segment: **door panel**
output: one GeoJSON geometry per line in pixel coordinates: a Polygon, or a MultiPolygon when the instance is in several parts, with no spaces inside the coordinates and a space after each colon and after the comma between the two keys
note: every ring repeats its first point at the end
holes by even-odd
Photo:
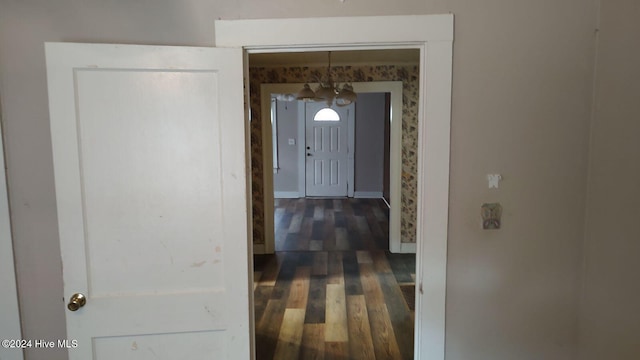
{"type": "Polygon", "coordinates": [[[242,58],[240,49],[223,49],[77,44],[47,44],[47,64],[56,189],[66,302],[76,292],[87,296],[87,304],[75,312],[67,311],[68,339],[78,339],[78,348],[70,350],[70,359],[151,359],[158,355],[164,358],[250,358],[247,244],[247,225],[242,75],[242,58]]]}
{"type": "Polygon", "coordinates": [[[338,114],[340,120],[330,121],[318,121],[313,119],[317,112],[327,107],[323,102],[315,103],[306,103],[306,139],[307,145],[306,176],[306,196],[347,196],[348,180],[347,172],[348,162],[348,122],[349,116],[353,116],[353,105],[345,107],[332,107],[338,114]]]}

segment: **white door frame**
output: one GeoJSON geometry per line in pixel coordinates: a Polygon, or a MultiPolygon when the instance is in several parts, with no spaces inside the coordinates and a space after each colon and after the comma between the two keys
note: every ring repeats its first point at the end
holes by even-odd
{"type": "MultiPolygon", "coordinates": [[[[416,253],[416,243],[401,243],[401,217],[400,204],[401,200],[402,152],[402,108],[403,88],[402,81],[373,81],[371,82],[356,82],[352,83],[355,93],[390,93],[391,99],[390,154],[390,202],[392,206],[390,210],[389,229],[389,250],[394,253],[416,253]]],[[[254,252],[258,254],[275,252],[274,198],[273,187],[273,173],[267,170],[263,172],[264,234],[265,240],[263,246],[254,246],[254,252]]],[[[296,93],[305,83],[275,83],[275,84],[261,84],[261,114],[270,114],[270,94],[283,94],[296,93]]],[[[263,169],[270,169],[273,163],[272,156],[272,134],[270,119],[266,116],[261,116],[262,132],[263,169]]],[[[299,106],[298,117],[303,121],[298,123],[298,140],[305,138],[305,130],[300,125],[304,120],[305,112],[303,106],[299,106]]],[[[304,168],[306,158],[304,146],[300,147],[298,165],[300,170],[304,168]]],[[[299,196],[304,197],[305,178],[299,176],[298,182],[299,196]]],[[[353,184],[353,172],[352,170],[348,181],[353,184]]],[[[353,196],[353,185],[349,189],[349,196],[353,196]]],[[[353,161],[348,168],[353,169],[353,161]]],[[[353,149],[353,145],[351,141],[349,146],[353,149]]],[[[350,141],[354,140],[350,135],[350,141]]],[[[354,129],[350,128],[351,133],[354,129]]]]}
{"type": "Polygon", "coordinates": [[[450,138],[453,28],[453,14],[440,15],[423,15],[289,19],[236,20],[219,20],[215,22],[216,46],[242,47],[248,52],[258,53],[263,52],[314,51],[398,48],[420,48],[420,72],[418,164],[418,205],[416,287],[415,359],[443,360],[445,355],[445,308],[449,191],[450,138]]]}
{"type": "MultiPolygon", "coordinates": [[[[11,229],[4,157],[2,126],[0,126],[0,290],[0,318],[3,319],[0,328],[0,339],[22,339],[19,311],[17,288],[15,272],[11,229]]],[[[19,348],[17,349],[3,349],[3,355],[2,359],[11,360],[23,360],[23,350],[19,348]]]]}

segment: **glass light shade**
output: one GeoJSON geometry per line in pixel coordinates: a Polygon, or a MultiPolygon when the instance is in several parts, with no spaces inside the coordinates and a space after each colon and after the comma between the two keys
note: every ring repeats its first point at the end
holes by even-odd
{"type": "Polygon", "coordinates": [[[304,88],[300,90],[296,96],[296,99],[299,100],[309,101],[315,99],[316,95],[313,91],[308,84],[304,84],[304,88]]]}
{"type": "Polygon", "coordinates": [[[316,99],[325,100],[332,100],[335,96],[335,92],[332,88],[327,86],[321,85],[316,91],[315,93],[316,99]]]}
{"type": "Polygon", "coordinates": [[[339,93],[336,98],[336,104],[339,106],[345,106],[350,104],[356,101],[357,97],[357,94],[353,91],[353,87],[349,84],[345,84],[342,89],[339,93]]]}

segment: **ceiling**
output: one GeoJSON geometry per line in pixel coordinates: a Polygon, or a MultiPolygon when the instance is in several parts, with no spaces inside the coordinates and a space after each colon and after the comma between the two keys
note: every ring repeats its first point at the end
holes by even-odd
{"type": "MultiPolygon", "coordinates": [[[[420,55],[419,49],[394,49],[390,50],[370,50],[348,51],[331,51],[331,61],[332,65],[356,65],[367,64],[386,65],[393,64],[402,65],[419,63],[420,55]]],[[[249,63],[251,67],[301,66],[326,66],[328,61],[328,52],[294,52],[272,53],[249,54],[249,63]]]]}

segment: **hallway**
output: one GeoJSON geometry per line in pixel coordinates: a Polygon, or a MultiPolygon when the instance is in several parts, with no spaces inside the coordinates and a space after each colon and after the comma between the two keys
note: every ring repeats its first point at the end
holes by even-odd
{"type": "Polygon", "coordinates": [[[276,236],[276,255],[255,255],[255,285],[256,347],[257,359],[412,359],[413,353],[415,254],[389,254],[388,249],[388,209],[381,199],[345,199],[277,199],[275,212],[276,236]]]}

